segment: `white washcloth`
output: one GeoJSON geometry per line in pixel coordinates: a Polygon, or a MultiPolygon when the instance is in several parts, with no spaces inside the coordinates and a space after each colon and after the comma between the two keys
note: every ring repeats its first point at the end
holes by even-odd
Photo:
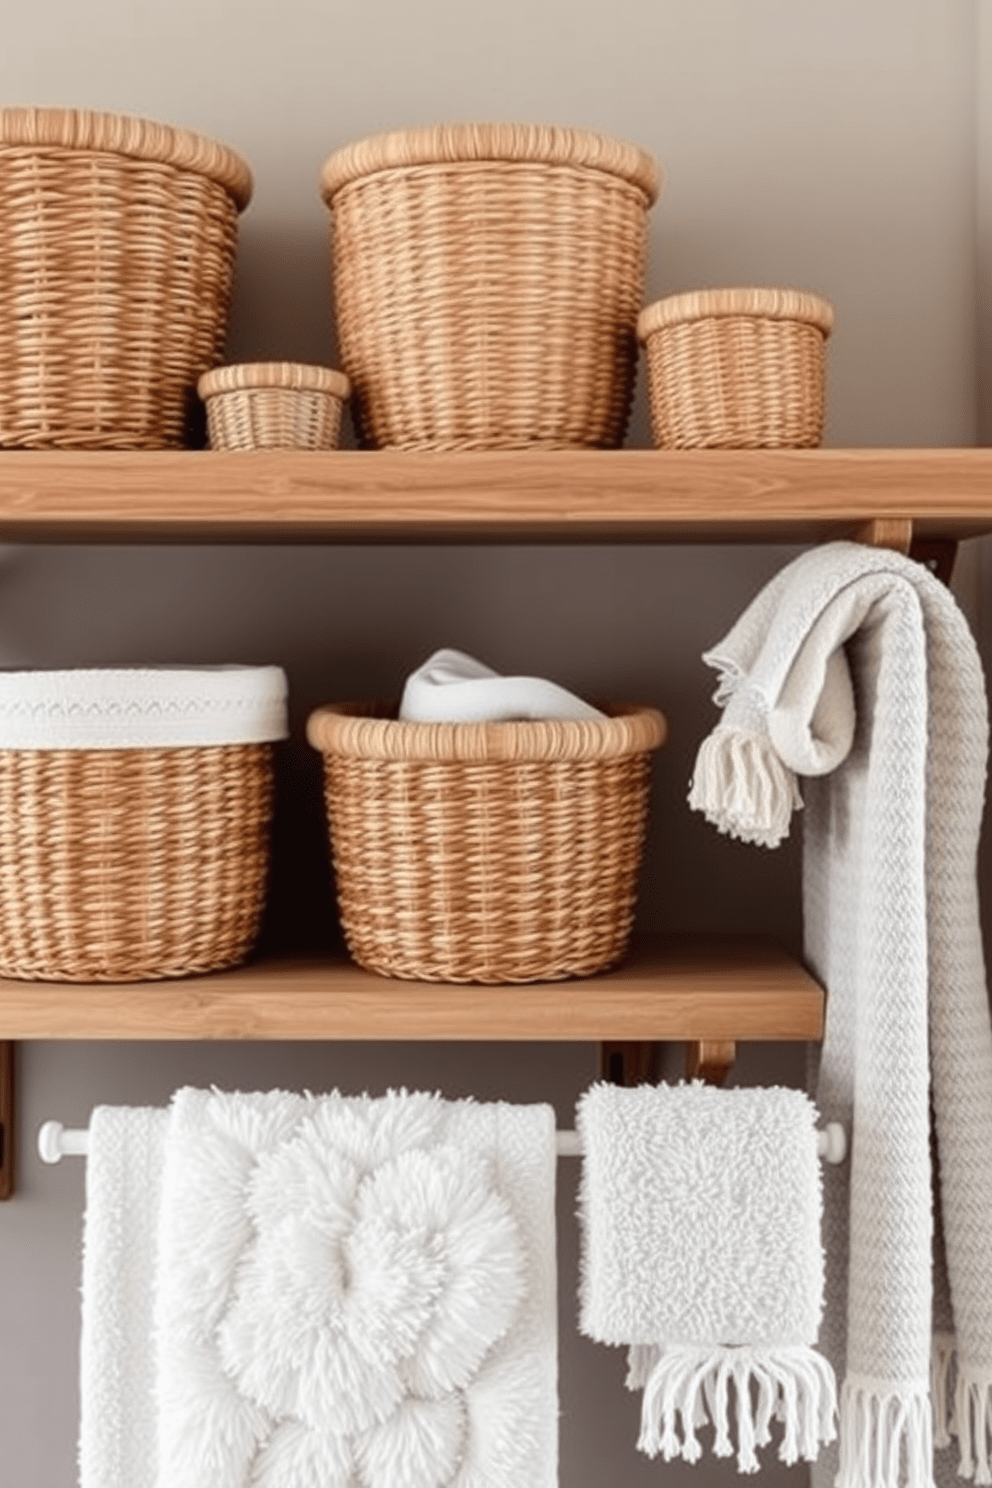
{"type": "Polygon", "coordinates": [[[435,652],[406,679],[399,714],[400,720],[417,721],[483,722],[518,719],[582,719],[603,718],[603,713],[554,682],[532,676],[502,676],[468,655],[454,649],[442,649],[435,652]]]}
{"type": "Polygon", "coordinates": [[[844,1381],[840,1400],[839,1488],[927,1488],[933,1480],[933,1448],[959,1436],[959,1473],[987,1485],[992,1477],[992,1045],[978,909],[976,855],[989,741],[984,684],[975,644],[951,595],[925,568],[893,552],[837,542],[800,557],[767,586],[707,660],[722,672],[723,723],[701,749],[691,803],[737,835],[775,842],[787,829],[798,775],[805,773],[804,890],[806,958],[829,991],[816,1101],[825,1120],[841,1121],[851,1132],[850,1175],[835,1169],[824,1178],[828,1261],[824,1346],[844,1381]],[[938,1183],[941,1223],[933,1226],[931,1184],[938,1183]]]}
{"type": "Polygon", "coordinates": [[[784,1462],[815,1459],[821,1441],[832,1440],[835,1403],[834,1372],[814,1348],[823,1306],[823,1259],[820,1241],[821,1191],[814,1108],[803,1092],[783,1088],[722,1090],[698,1083],[627,1088],[597,1084],[581,1098],[576,1116],[584,1153],[580,1203],[582,1226],[581,1331],[600,1342],[631,1346],[629,1388],[644,1388],[640,1450],[696,1462],[703,1452],[695,1432],[709,1420],[715,1428],[714,1452],[731,1455],[731,1416],[735,1415],[739,1470],[757,1471],[755,1447],[768,1443],[773,1418],[784,1425],[778,1454],[784,1462]]]}
{"type": "Polygon", "coordinates": [[[153,1294],[166,1119],[164,1109],[96,1107],[90,1119],[83,1248],[79,1458],[80,1488],[156,1488],[155,1368],[152,1341],[153,1294]]]}
{"type": "Polygon", "coordinates": [[[522,1488],[553,1488],[557,1475],[556,1313],[553,1210],[555,1182],[554,1114],[550,1107],[485,1104],[400,1092],[382,1098],[186,1091],[173,1097],[167,1142],[157,1310],[160,1455],[159,1488],[346,1488],[360,1479],[369,1488],[477,1488],[512,1482],[522,1488]]]}

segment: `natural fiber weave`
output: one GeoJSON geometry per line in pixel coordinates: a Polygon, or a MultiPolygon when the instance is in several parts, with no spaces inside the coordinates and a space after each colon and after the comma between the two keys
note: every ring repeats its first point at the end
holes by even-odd
{"type": "Polygon", "coordinates": [[[321,176],[322,195],[332,210],[332,270],[337,326],[343,365],[354,387],[353,413],[360,440],[369,446],[440,450],[620,445],[626,430],[636,370],[635,323],[643,292],[648,210],[659,192],[659,176],[652,158],[634,146],[585,132],[533,126],[467,125],[399,132],[360,142],[328,158],[321,176]]]}
{"type": "Polygon", "coordinates": [[[219,360],[225,333],[235,254],[237,216],[251,195],[251,171],[233,151],[186,131],[123,116],[57,109],[0,109],[0,447],[97,448],[149,448],[189,443],[197,377],[219,360]]]}
{"type": "Polygon", "coordinates": [[[350,384],[344,375],[328,368],[291,363],[253,363],[222,366],[200,377],[197,389],[206,406],[210,447],[217,449],[301,448],[322,449],[338,447],[343,403],[350,396],[350,384]]]}
{"type": "Polygon", "coordinates": [[[619,709],[605,719],[452,724],[398,722],[355,704],[319,709],[308,721],[308,739],[324,756],[326,801],[342,928],[351,954],[364,967],[379,974],[424,981],[497,983],[551,980],[595,974],[621,959],[626,949],[636,906],[636,887],[646,830],[651,754],[665,739],[665,720],[653,709],[619,709]]]}
{"type": "Polygon", "coordinates": [[[210,971],[242,961],[257,934],[265,890],[272,791],[271,744],[158,749],[0,750],[0,975],[35,980],[94,982],[157,979],[210,971]]]}
{"type": "Polygon", "coordinates": [[[808,447],[820,444],[824,419],[825,342],[832,326],[832,307],[815,296],[787,290],[744,289],[699,292],[670,297],[647,307],[640,315],[636,334],[646,348],[651,423],[656,446],[681,448],[708,447],[739,448],[808,447]]]}

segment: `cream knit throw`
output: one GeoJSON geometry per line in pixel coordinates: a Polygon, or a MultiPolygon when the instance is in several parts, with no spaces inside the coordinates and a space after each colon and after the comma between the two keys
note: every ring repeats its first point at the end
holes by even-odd
{"type": "Polygon", "coordinates": [[[921,566],[892,552],[836,542],[802,556],[770,583],[706,660],[722,674],[723,720],[701,748],[689,802],[732,835],[773,845],[785,835],[798,796],[795,775],[816,776],[805,784],[804,905],[807,958],[829,993],[816,1097],[823,1120],[844,1122],[851,1134],[851,1166],[824,1174],[828,1296],[821,1343],[841,1377],[839,1488],[924,1488],[933,1481],[933,1447],[958,1436],[960,1474],[983,1485],[992,1482],[992,1048],[977,898],[976,859],[987,757],[987,719],[982,671],[970,632],[948,591],[921,566]],[[945,1250],[951,1315],[940,1316],[945,1250]],[[932,1222],[931,1181],[938,1189],[941,1222],[932,1222]],[[934,1295],[939,1323],[932,1349],[934,1295]]]}

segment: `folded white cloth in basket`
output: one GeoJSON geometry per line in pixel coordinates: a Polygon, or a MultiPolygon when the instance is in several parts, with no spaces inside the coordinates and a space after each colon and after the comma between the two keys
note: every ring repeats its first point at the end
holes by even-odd
{"type": "Polygon", "coordinates": [[[502,676],[467,654],[450,648],[443,648],[435,652],[407,678],[399,711],[400,720],[416,721],[481,722],[522,719],[589,719],[604,717],[602,712],[552,681],[532,676],[502,676]]]}
{"type": "Polygon", "coordinates": [[[152,1342],[153,1294],[167,1112],[163,1109],[98,1107],[90,1119],[83,1249],[79,1460],[80,1488],[155,1488],[157,1475],[154,1358],[152,1342]]]}
{"type": "Polygon", "coordinates": [[[175,1094],[170,1114],[160,1236],[157,1312],[160,1488],[347,1488],[360,1480],[368,1488],[427,1488],[512,1483],[521,1488],[553,1488],[557,1480],[556,1304],[553,1213],[555,1184],[554,1113],[550,1106],[512,1106],[393,1091],[385,1097],[303,1096],[285,1093],[231,1094],[186,1089],[175,1094]]]}
{"type": "Polygon", "coordinates": [[[731,1455],[731,1417],[736,1414],[737,1466],[748,1473],[760,1467],[754,1448],[769,1443],[773,1419],[782,1423],[779,1457],[786,1463],[816,1459],[820,1444],[834,1438],[835,1394],[834,1372],[815,1347],[823,1305],[824,1267],[820,1238],[821,1186],[813,1105],[802,1092],[783,1088],[723,1090],[697,1083],[626,1088],[598,1083],[580,1099],[576,1116],[584,1153],[580,1197],[582,1233],[581,1332],[602,1343],[630,1346],[628,1388],[644,1390],[639,1448],[648,1455],[697,1461],[703,1453],[696,1432],[709,1421],[715,1429],[714,1454],[731,1455]]]}

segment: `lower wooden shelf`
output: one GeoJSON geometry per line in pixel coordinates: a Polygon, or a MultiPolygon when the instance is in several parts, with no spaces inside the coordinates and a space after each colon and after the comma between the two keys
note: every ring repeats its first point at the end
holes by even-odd
{"type": "Polygon", "coordinates": [[[637,945],[621,968],[587,980],[493,987],[407,982],[371,976],[346,959],[321,961],[260,961],[231,971],[177,981],[118,984],[73,984],[0,980],[0,1040],[295,1040],[684,1041],[819,1040],[823,1030],[824,993],[815,980],[777,945],[754,937],[667,937],[637,945]]]}

